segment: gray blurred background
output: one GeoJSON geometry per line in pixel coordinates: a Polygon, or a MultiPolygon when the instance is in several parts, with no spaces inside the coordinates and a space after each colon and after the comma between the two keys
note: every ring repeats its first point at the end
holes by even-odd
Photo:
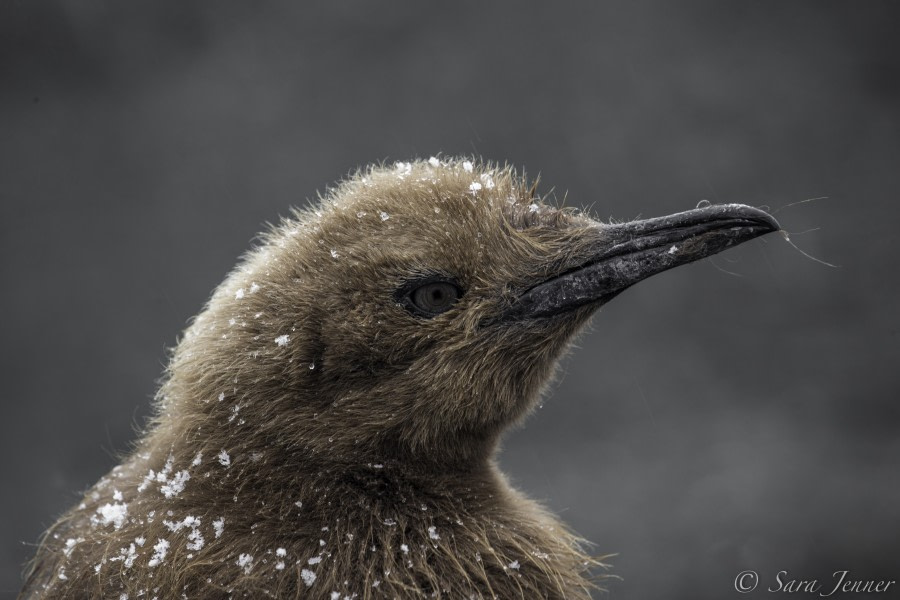
{"type": "Polygon", "coordinates": [[[734,598],[737,572],[754,568],[769,587],[780,569],[799,579],[829,579],[833,571],[849,569],[856,578],[900,580],[900,310],[900,203],[900,6],[895,2],[812,2],[394,3],[390,8],[356,0],[323,5],[162,0],[131,2],[1,0],[0,5],[0,187],[2,355],[0,593],[11,597],[40,532],[113,464],[145,418],[168,348],[259,230],[354,168],[367,162],[464,153],[514,163],[603,219],[657,215],[691,208],[703,199],[777,208],[824,195],[828,198],[784,208],[776,215],[800,248],[841,268],[831,269],[806,258],[774,234],[706,261],[651,278],[604,308],[561,369],[561,379],[527,424],[507,438],[501,461],[517,485],[548,505],[602,553],[616,553],[609,599],[734,598]]]}

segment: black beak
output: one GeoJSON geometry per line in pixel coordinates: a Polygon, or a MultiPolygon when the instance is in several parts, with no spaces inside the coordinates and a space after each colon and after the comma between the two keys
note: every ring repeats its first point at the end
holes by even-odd
{"type": "Polygon", "coordinates": [[[518,320],[554,316],[589,304],[598,307],[641,280],[666,270],[710,256],[754,238],[781,229],[775,218],[763,211],[743,204],[716,205],[662,217],[614,225],[604,225],[596,253],[580,266],[557,275],[527,290],[515,300],[505,314],[506,319],[518,320]]]}

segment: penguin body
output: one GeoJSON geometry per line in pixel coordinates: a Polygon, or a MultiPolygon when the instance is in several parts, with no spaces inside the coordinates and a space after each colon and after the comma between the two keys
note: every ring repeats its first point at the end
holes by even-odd
{"type": "Polygon", "coordinates": [[[623,226],[604,225],[574,211],[546,206],[530,184],[510,168],[461,160],[433,159],[364,170],[330,191],[315,208],[296,213],[271,230],[224,281],[178,342],[156,400],[155,414],[133,451],[48,530],[29,572],[22,598],[514,598],[589,598],[598,561],[587,555],[580,540],[544,509],[509,486],[493,461],[500,434],[533,408],[560,355],[597,307],[640,279],[776,229],[775,222],[751,208],[731,205],[623,226]]]}

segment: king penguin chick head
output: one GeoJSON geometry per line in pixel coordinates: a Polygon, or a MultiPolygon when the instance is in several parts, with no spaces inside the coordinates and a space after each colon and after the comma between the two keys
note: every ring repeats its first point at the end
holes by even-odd
{"type": "Polygon", "coordinates": [[[88,492],[80,505],[61,518],[46,535],[25,588],[35,598],[128,594],[165,597],[274,596],[389,598],[421,597],[588,598],[593,561],[584,554],[578,539],[537,505],[510,488],[491,461],[500,435],[533,407],[566,345],[601,304],[648,276],[714,253],[779,228],[766,213],[743,205],[712,206],[662,218],[606,225],[574,211],[547,206],[527,181],[508,167],[434,159],[367,169],[330,190],[316,207],[297,213],[272,229],[220,286],[178,344],[157,399],[156,415],[132,454],[88,492]]]}

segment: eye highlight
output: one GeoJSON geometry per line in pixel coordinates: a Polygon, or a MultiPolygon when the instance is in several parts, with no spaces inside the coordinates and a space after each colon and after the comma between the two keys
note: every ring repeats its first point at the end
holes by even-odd
{"type": "Polygon", "coordinates": [[[463,294],[463,290],[453,281],[441,278],[433,277],[428,279],[409,282],[398,291],[398,299],[403,306],[412,313],[420,317],[431,318],[450,310],[463,294]]]}

